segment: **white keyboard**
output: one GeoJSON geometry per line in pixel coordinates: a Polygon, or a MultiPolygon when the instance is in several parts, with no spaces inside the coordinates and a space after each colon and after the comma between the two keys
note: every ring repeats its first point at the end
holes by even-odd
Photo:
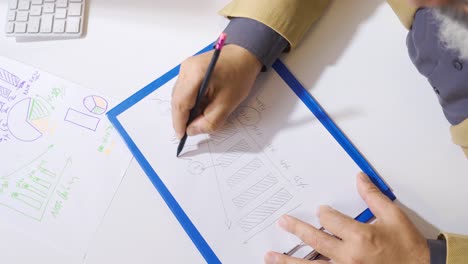
{"type": "Polygon", "coordinates": [[[44,37],[55,38],[69,38],[80,37],[83,32],[84,14],[85,10],[86,0],[9,0],[9,8],[7,16],[6,31],[7,36],[22,38],[40,38],[44,37]]]}

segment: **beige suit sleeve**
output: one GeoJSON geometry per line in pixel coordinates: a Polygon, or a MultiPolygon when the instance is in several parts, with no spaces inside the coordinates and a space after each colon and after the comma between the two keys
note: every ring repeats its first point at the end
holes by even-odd
{"type": "Polygon", "coordinates": [[[407,29],[409,29],[413,22],[415,12],[416,14],[417,7],[413,6],[411,6],[408,2],[408,0],[387,0],[388,3],[392,8],[399,18],[400,20],[407,29]]]}
{"type": "Polygon", "coordinates": [[[296,47],[307,31],[311,26],[324,12],[330,0],[243,0],[234,0],[219,12],[220,14],[227,17],[241,17],[250,18],[260,22],[268,26],[277,32],[287,40],[293,48],[296,47]]]}
{"type": "Polygon", "coordinates": [[[468,158],[468,119],[465,119],[463,122],[457,125],[451,127],[450,132],[451,130],[452,139],[454,143],[461,146],[467,158],[468,158]]]}
{"type": "Polygon", "coordinates": [[[447,246],[447,251],[446,264],[464,264],[468,263],[468,236],[461,235],[455,234],[444,233],[440,235],[446,240],[447,246]]]}

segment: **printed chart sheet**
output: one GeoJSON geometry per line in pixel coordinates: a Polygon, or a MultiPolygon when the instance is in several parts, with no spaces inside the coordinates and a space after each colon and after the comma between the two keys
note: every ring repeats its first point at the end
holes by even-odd
{"type": "Polygon", "coordinates": [[[114,101],[110,98],[28,66],[0,57],[0,223],[5,226],[10,226],[37,242],[70,255],[70,259],[82,261],[90,242],[100,223],[131,160],[131,155],[104,114],[114,105],[114,101]]]}

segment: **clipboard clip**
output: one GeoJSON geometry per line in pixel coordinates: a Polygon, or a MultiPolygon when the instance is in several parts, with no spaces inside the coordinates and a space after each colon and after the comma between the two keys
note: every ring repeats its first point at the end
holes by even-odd
{"type": "MultiPolygon", "coordinates": [[[[302,248],[308,245],[301,241],[299,244],[294,247],[289,251],[288,252],[284,252],[283,254],[288,256],[292,256],[302,248]]],[[[322,255],[317,251],[314,249],[304,257],[303,258],[303,259],[308,260],[315,260],[322,255]]],[[[372,223],[372,221],[376,218],[374,217],[373,217],[369,219],[364,223],[372,223]]],[[[319,228],[319,231],[325,231],[325,229],[326,228],[323,227],[319,228]]],[[[340,240],[342,239],[334,235],[333,236],[335,237],[340,240]]]]}
{"type": "MultiPolygon", "coordinates": [[[[306,246],[309,246],[302,241],[290,250],[288,252],[284,252],[283,254],[288,256],[292,256],[301,249],[306,246]]],[[[306,255],[303,259],[308,260],[316,260],[320,255],[320,253],[314,249],[306,255]]],[[[322,231],[326,230],[322,227],[318,230],[322,231]]]]}

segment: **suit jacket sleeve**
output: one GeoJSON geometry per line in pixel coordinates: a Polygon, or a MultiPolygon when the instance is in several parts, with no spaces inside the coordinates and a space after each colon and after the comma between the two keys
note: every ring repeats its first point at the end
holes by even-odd
{"type": "Polygon", "coordinates": [[[294,49],[311,26],[324,12],[330,0],[269,0],[232,0],[225,8],[220,11],[220,14],[227,17],[241,17],[253,19],[260,22],[274,30],[286,39],[294,49]]]}
{"type": "MultiPolygon", "coordinates": [[[[468,158],[468,119],[465,119],[464,121],[457,125],[451,127],[450,132],[451,130],[452,139],[454,143],[461,146],[463,151],[467,158],[468,158]]],[[[468,247],[467,250],[468,252],[468,247]]]]}
{"type": "Polygon", "coordinates": [[[397,15],[400,20],[407,29],[411,29],[410,28],[413,22],[415,11],[416,13],[417,7],[413,6],[408,3],[408,0],[387,0],[388,3],[397,15]]]}
{"type": "Polygon", "coordinates": [[[468,263],[468,236],[454,234],[444,233],[439,237],[445,240],[447,244],[447,264],[461,264],[468,263]]]}

